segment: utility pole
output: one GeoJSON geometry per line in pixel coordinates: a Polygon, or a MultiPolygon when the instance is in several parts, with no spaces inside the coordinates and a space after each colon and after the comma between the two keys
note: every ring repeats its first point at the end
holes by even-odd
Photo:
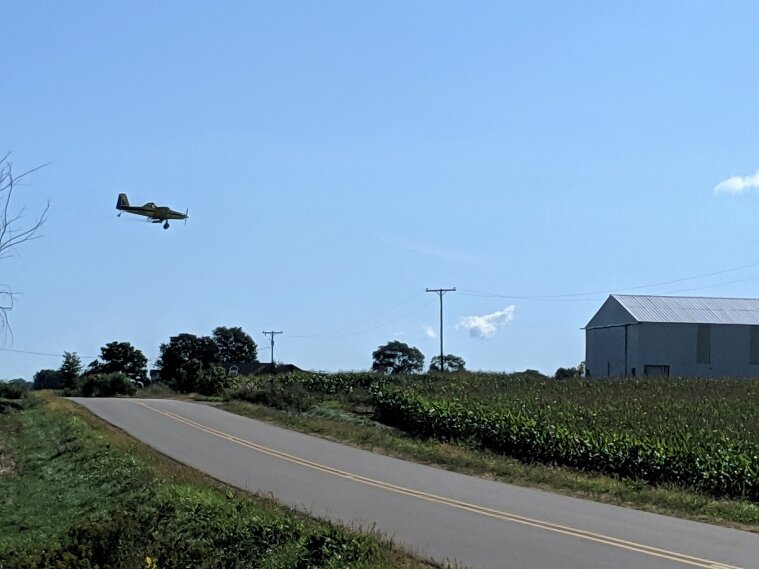
{"type": "Polygon", "coordinates": [[[274,339],[275,335],[284,333],[281,331],[263,331],[263,335],[270,335],[271,364],[271,368],[273,372],[275,370],[274,361],[274,339]]]}
{"type": "Polygon", "coordinates": [[[425,292],[434,292],[439,295],[440,305],[440,368],[441,374],[444,370],[444,361],[443,338],[443,295],[447,292],[455,292],[457,288],[453,287],[454,288],[444,289],[446,288],[433,289],[427,288],[425,292]]]}

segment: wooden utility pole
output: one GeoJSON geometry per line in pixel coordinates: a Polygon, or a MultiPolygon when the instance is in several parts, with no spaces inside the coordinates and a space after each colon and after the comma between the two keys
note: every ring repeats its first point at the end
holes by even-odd
{"type": "Polygon", "coordinates": [[[447,292],[456,292],[456,287],[445,289],[446,288],[433,289],[427,288],[425,292],[434,292],[439,295],[440,305],[440,371],[443,372],[444,370],[444,359],[443,336],[443,295],[447,292]]]}
{"type": "Polygon", "coordinates": [[[263,335],[270,335],[271,364],[272,371],[276,370],[275,369],[274,362],[274,336],[278,334],[282,334],[282,331],[263,331],[263,335]]]}

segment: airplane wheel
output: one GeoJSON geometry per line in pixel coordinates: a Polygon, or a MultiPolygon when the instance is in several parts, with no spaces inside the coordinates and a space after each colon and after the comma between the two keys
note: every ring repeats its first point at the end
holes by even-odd
{"type": "Polygon", "coordinates": [[[165,222],[163,226],[163,227],[165,230],[169,229],[169,223],[167,222],[165,222]]]}

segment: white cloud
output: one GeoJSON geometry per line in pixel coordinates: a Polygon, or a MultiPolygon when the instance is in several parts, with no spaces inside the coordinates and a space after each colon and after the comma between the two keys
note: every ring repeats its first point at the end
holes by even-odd
{"type": "Polygon", "coordinates": [[[468,316],[461,318],[456,328],[462,327],[468,330],[471,336],[483,339],[489,338],[495,335],[499,327],[514,319],[515,305],[510,305],[500,311],[497,311],[493,313],[480,316],[468,316]]]}
{"type": "Polygon", "coordinates": [[[431,338],[436,338],[437,336],[436,332],[432,326],[427,325],[425,328],[425,332],[428,337],[431,338]]]}
{"type": "Polygon", "coordinates": [[[733,176],[719,183],[715,187],[713,192],[717,193],[740,194],[752,188],[759,188],[759,169],[753,176],[733,176]]]}

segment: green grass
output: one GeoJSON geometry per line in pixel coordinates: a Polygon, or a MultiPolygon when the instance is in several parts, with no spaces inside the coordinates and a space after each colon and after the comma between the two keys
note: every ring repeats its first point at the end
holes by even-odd
{"type": "Polygon", "coordinates": [[[234,490],[145,447],[73,403],[48,395],[28,397],[21,408],[0,415],[0,483],[0,568],[73,567],[155,568],[182,567],[341,568],[421,568],[423,564],[394,548],[390,542],[377,535],[358,532],[307,517],[268,500],[234,490]]]}

